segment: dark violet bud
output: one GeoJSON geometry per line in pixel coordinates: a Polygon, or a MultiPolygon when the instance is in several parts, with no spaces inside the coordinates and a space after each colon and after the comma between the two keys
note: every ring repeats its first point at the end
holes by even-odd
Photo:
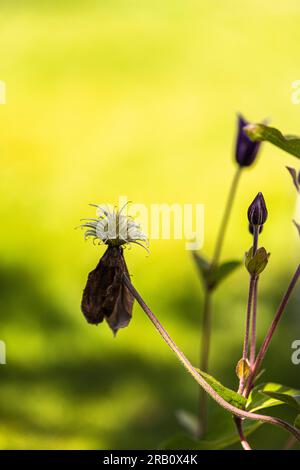
{"type": "Polygon", "coordinates": [[[263,195],[261,194],[263,193],[258,193],[257,195],[251,204],[248,209],[248,216],[249,224],[253,227],[257,226],[261,226],[266,222],[268,215],[268,213],[263,195]]]}
{"type": "Polygon", "coordinates": [[[246,134],[243,129],[246,125],[250,124],[241,116],[243,115],[238,115],[238,130],[236,142],[236,146],[235,157],[237,162],[239,166],[244,167],[250,166],[254,161],[256,157],[261,144],[261,142],[255,142],[250,139],[246,134]]]}

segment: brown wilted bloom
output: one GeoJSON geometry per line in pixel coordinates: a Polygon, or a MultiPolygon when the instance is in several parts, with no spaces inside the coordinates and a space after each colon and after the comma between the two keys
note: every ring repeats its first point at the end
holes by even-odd
{"type": "Polygon", "coordinates": [[[139,226],[132,218],[122,214],[122,209],[119,211],[115,210],[112,212],[97,205],[98,217],[94,219],[84,219],[87,221],[81,226],[86,228],[85,237],[93,237],[94,241],[98,240],[100,244],[107,244],[107,249],[94,270],[89,273],[87,283],[84,290],[82,300],[81,307],[85,317],[88,322],[96,325],[100,323],[105,319],[112,330],[115,335],[119,329],[127,326],[131,320],[134,298],[122,281],[124,275],[129,275],[123,252],[123,248],[126,244],[135,243],[140,245],[147,249],[143,243],[147,243],[146,235],[141,231],[139,226]]]}

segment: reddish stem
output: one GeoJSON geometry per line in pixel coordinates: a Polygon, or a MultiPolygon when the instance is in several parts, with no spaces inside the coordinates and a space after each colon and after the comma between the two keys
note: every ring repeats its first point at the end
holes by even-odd
{"type": "Polygon", "coordinates": [[[279,307],[272,322],[263,342],[256,359],[254,365],[253,369],[248,380],[246,390],[246,397],[250,393],[253,381],[261,365],[266,353],[277,326],[283,314],[292,293],[294,288],[296,285],[300,275],[300,265],[298,265],[286,292],[284,295],[279,307]]]}

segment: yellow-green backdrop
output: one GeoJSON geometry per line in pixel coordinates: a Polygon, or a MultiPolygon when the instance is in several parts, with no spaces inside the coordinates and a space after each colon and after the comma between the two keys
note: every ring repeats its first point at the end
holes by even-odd
{"type": "MultiPolygon", "coordinates": [[[[94,327],[87,324],[80,311],[81,294],[88,273],[96,264],[104,249],[83,241],[82,232],[74,230],[82,217],[94,216],[89,203],[102,202],[116,203],[120,194],[140,203],[205,203],[205,253],[210,256],[234,167],[233,154],[237,111],[253,121],[269,118],[273,124],[290,133],[300,133],[300,107],[291,103],[291,83],[299,78],[300,6],[298,0],[209,1],[193,0],[105,0],[70,1],[2,0],[0,7],[0,79],[6,82],[6,105],[0,105],[1,202],[0,285],[0,338],[7,346],[7,364],[0,366],[0,448],[87,448],[154,448],[180,429],[174,414],[178,408],[197,412],[197,386],[178,364],[137,305],[131,325],[114,339],[106,324],[94,327]]],[[[270,215],[261,240],[272,255],[260,286],[259,335],[261,340],[299,255],[299,241],[291,224],[295,208],[295,192],[284,166],[297,164],[297,160],[266,144],[255,167],[244,174],[230,223],[223,258],[241,258],[251,242],[247,231],[246,208],[259,190],[264,192],[270,215]]],[[[202,290],[184,241],[150,241],[151,256],[136,246],[126,255],[134,283],[192,362],[198,362],[202,290]]],[[[236,388],[234,367],[241,354],[248,278],[243,268],[226,281],[216,296],[211,371],[227,385],[236,388]]],[[[266,379],[300,386],[299,367],[291,364],[291,342],[299,336],[299,291],[293,298],[267,359],[266,379]]],[[[266,433],[263,427],[252,440],[258,448],[279,447],[286,437],[282,431],[266,433]]]]}

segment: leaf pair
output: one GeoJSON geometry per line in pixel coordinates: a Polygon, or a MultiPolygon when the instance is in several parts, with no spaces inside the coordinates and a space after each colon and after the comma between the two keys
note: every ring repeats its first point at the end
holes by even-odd
{"type": "Polygon", "coordinates": [[[224,280],[241,265],[241,261],[235,260],[225,262],[215,267],[204,258],[203,256],[196,252],[193,252],[193,257],[197,267],[198,272],[200,276],[206,290],[213,290],[224,280]]]}

